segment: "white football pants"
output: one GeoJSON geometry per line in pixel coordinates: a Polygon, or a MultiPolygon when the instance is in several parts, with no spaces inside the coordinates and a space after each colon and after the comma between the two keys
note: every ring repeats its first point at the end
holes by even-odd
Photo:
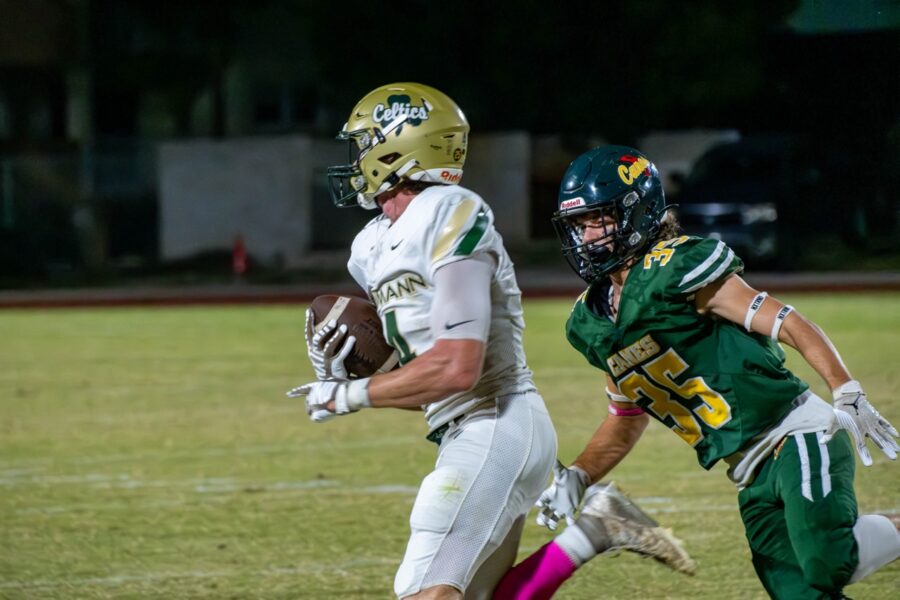
{"type": "Polygon", "coordinates": [[[449,585],[465,592],[466,598],[490,598],[493,589],[515,560],[525,516],[547,484],[557,449],[556,435],[542,398],[535,391],[499,397],[480,405],[451,424],[442,441],[435,469],[422,482],[410,516],[411,534],[403,561],[395,577],[395,593],[402,598],[437,585],[449,585]]]}

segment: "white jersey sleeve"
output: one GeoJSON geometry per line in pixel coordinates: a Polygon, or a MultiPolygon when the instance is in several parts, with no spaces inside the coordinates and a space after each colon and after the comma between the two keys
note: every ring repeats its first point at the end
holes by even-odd
{"type": "Polygon", "coordinates": [[[471,339],[486,342],[488,337],[491,318],[491,281],[495,265],[489,257],[482,255],[449,263],[436,270],[434,279],[435,283],[435,294],[431,310],[431,329],[435,339],[471,339]]]}

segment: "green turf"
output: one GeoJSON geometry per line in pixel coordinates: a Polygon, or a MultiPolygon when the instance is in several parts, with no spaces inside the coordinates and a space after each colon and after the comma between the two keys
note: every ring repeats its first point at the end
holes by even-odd
{"type": "MultiPolygon", "coordinates": [[[[0,598],[391,598],[392,576],[405,546],[408,513],[417,484],[433,462],[435,447],[424,440],[425,426],[420,414],[373,410],[318,426],[307,421],[301,404],[282,396],[285,389],[311,378],[302,337],[303,307],[261,307],[14,311],[0,314],[0,598]]],[[[708,474],[697,466],[687,445],[657,424],[652,424],[634,452],[615,472],[615,480],[665,524],[674,528],[701,565],[696,578],[679,577],[654,563],[630,555],[594,560],[564,586],[559,598],[765,598],[751,567],[735,505],[735,493],[720,468],[708,474]]],[[[785,298],[825,328],[884,416],[899,424],[900,294],[807,296],[785,298]]],[[[561,459],[570,461],[605,413],[601,377],[565,344],[562,332],[569,301],[530,301],[526,305],[528,355],[559,432],[561,459]]],[[[875,466],[858,470],[858,493],[862,511],[900,509],[900,467],[874,452],[875,466]]],[[[897,598],[900,565],[895,564],[846,591],[856,598],[897,598]]],[[[523,553],[541,546],[551,535],[530,523],[523,538],[523,553]]],[[[804,377],[810,375],[795,355],[789,360],[804,377]]]]}

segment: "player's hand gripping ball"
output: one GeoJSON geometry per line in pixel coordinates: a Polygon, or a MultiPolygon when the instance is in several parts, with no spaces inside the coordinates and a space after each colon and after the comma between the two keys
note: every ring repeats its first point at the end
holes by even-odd
{"type": "Polygon", "coordinates": [[[350,375],[356,377],[368,377],[378,373],[388,372],[398,365],[399,355],[387,342],[382,333],[382,325],[375,305],[365,299],[351,296],[323,295],[314,299],[309,308],[312,319],[313,333],[317,332],[328,326],[332,321],[336,321],[336,331],[346,325],[345,337],[353,336],[355,341],[349,355],[344,359],[343,363],[350,375]]]}

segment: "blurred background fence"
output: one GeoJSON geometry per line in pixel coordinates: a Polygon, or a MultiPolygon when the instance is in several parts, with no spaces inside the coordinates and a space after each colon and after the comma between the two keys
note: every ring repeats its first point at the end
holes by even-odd
{"type": "Polygon", "coordinates": [[[457,3],[452,9],[414,1],[404,10],[351,0],[339,4],[293,0],[158,2],[139,0],[0,0],[0,286],[8,288],[114,283],[144,278],[229,278],[235,246],[249,253],[248,279],[289,282],[341,267],[349,240],[372,213],[332,208],[328,199],[323,168],[345,160],[345,149],[332,139],[355,101],[369,89],[393,80],[417,80],[439,87],[457,100],[474,127],[464,183],[483,195],[498,214],[501,229],[519,263],[560,267],[549,219],[561,174],[576,155],[599,142],[635,144],[657,162],[687,231],[726,239],[750,263],[768,269],[899,270],[900,259],[900,5],[890,1],[786,0],[764,4],[646,0],[618,5],[584,2],[457,3]]]}

